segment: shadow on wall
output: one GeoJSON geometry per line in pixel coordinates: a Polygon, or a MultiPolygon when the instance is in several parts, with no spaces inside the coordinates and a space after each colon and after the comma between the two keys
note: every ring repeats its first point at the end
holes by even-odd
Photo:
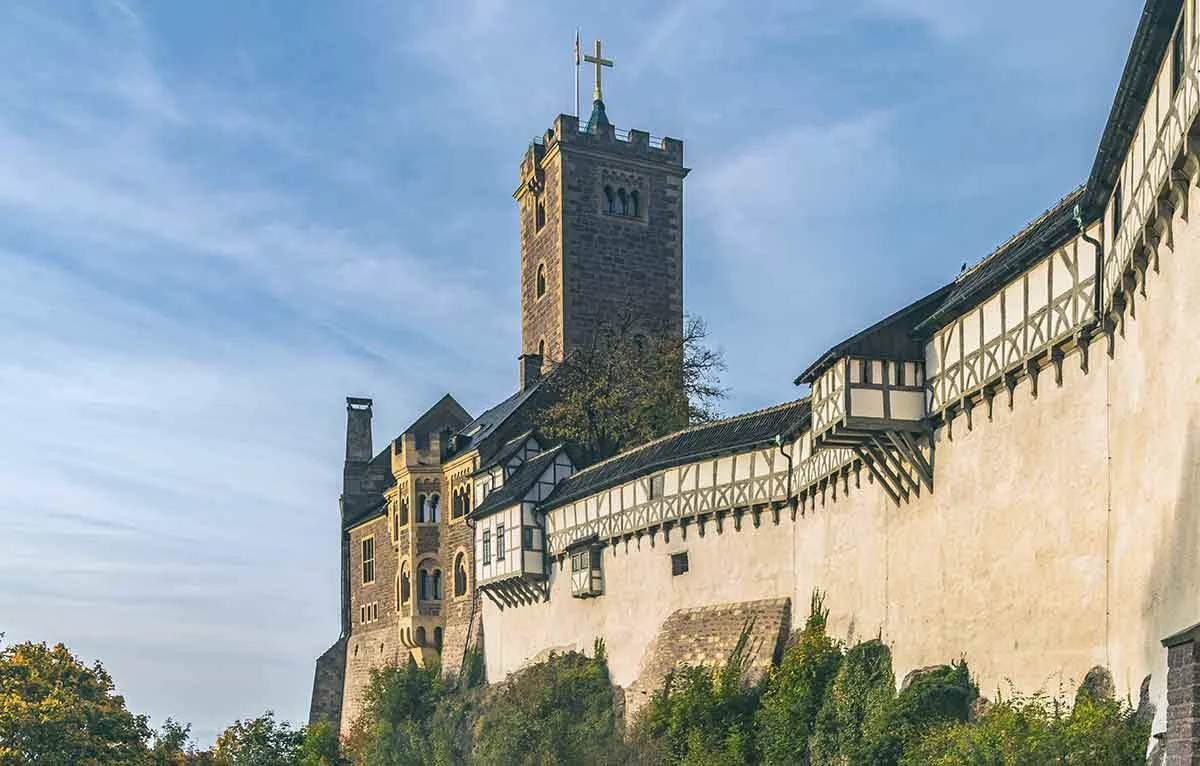
{"type": "MultiPolygon", "coordinates": [[[[1142,612],[1144,619],[1157,633],[1159,639],[1200,620],[1200,610],[1190,589],[1179,584],[1193,581],[1192,572],[1200,568],[1200,423],[1193,414],[1188,420],[1185,449],[1180,469],[1174,514],[1170,524],[1159,539],[1143,599],[1142,612]]],[[[1155,666],[1159,648],[1157,642],[1146,647],[1151,666],[1155,666]]]]}

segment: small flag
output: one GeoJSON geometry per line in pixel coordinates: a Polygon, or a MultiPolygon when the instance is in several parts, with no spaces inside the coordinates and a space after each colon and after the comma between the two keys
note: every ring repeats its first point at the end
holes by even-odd
{"type": "Polygon", "coordinates": [[[575,62],[576,66],[580,66],[580,39],[578,29],[577,31],[574,48],[575,62]]]}

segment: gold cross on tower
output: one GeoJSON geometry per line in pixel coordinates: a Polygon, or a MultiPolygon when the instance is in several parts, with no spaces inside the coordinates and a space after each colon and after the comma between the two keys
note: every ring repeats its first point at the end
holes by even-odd
{"type": "Polygon", "coordinates": [[[595,40],[595,55],[584,55],[584,61],[595,65],[595,80],[593,101],[602,101],[601,75],[602,67],[613,67],[613,61],[602,57],[601,40],[595,40]]]}

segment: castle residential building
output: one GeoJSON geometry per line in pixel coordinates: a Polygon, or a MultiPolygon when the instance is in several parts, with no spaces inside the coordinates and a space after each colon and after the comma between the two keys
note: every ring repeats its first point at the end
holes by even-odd
{"type": "Polygon", "coordinates": [[[757,637],[756,668],[766,667],[817,589],[827,594],[831,630],[846,641],[879,635],[893,650],[897,674],[966,655],[983,688],[1058,689],[1100,665],[1110,669],[1119,693],[1154,709],[1153,744],[1173,763],[1200,763],[1200,334],[1195,316],[1200,281],[1200,53],[1196,1],[1148,0],[1091,171],[1084,183],[953,280],[812,359],[797,359],[797,400],[679,431],[587,467],[539,431],[539,413],[549,400],[545,374],[622,307],[633,307],[648,333],[679,333],[682,325],[683,142],[612,126],[598,88],[589,120],[563,115],[524,152],[515,195],[520,219],[522,334],[517,392],[476,418],[447,395],[377,453],[372,444],[370,399],[349,398],[342,516],[342,636],[317,662],[311,717],[350,725],[371,667],[411,658],[457,672],[467,648],[481,652],[491,683],[556,650],[586,649],[603,637],[613,678],[635,711],[675,663],[720,661],[749,623],[757,637]]]}

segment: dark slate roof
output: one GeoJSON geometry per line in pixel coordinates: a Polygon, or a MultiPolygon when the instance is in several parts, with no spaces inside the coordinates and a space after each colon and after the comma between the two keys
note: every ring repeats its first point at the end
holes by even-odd
{"type": "Polygon", "coordinates": [[[559,445],[530,459],[523,465],[500,487],[494,491],[469,515],[473,518],[479,518],[518,502],[531,490],[541,475],[553,462],[557,455],[563,451],[563,446],[559,445]]]}
{"type": "Polygon", "coordinates": [[[366,476],[376,478],[369,493],[351,498],[344,498],[343,527],[347,529],[386,513],[386,504],[382,492],[395,485],[396,481],[391,469],[391,446],[390,444],[367,463],[366,476]]]}
{"type": "Polygon", "coordinates": [[[1126,64],[1083,196],[1080,203],[1089,222],[1099,218],[1117,182],[1121,164],[1130,146],[1142,113],[1146,106],[1157,74],[1169,47],[1175,24],[1182,10],[1182,0],[1147,0],[1140,23],[1134,37],[1126,64]]]}
{"type": "Polygon", "coordinates": [[[506,462],[521,450],[525,442],[531,438],[535,438],[539,445],[544,443],[544,439],[533,429],[529,429],[505,442],[486,462],[482,462],[479,468],[475,471],[474,476],[490,470],[495,466],[506,462]]]}
{"type": "Polygon", "coordinates": [[[797,385],[813,382],[839,358],[858,355],[881,359],[922,359],[924,355],[923,345],[913,334],[914,327],[928,316],[930,312],[944,300],[954,286],[953,282],[941,288],[831,348],[793,381],[797,385]]]}
{"type": "Polygon", "coordinates": [[[455,451],[460,452],[475,448],[491,436],[541,387],[540,382],[522,391],[519,391],[488,410],[462,428],[458,434],[466,438],[455,451]],[[481,429],[472,435],[468,436],[477,426],[481,429]]]}
{"type": "Polygon", "coordinates": [[[789,436],[807,425],[810,415],[809,399],[805,398],[769,408],[687,428],[620,454],[577,473],[564,481],[543,505],[544,509],[550,509],[648,473],[717,454],[739,451],[772,443],[777,435],[789,436]]]}
{"type": "Polygon", "coordinates": [[[453,398],[452,394],[447,393],[408,427],[401,433],[409,433],[426,435],[446,424],[448,420],[457,428],[462,427],[462,423],[471,422],[471,415],[453,398]]]}
{"type": "Polygon", "coordinates": [[[1084,187],[1079,187],[1065,197],[977,264],[957,277],[944,301],[915,327],[915,333],[922,338],[928,337],[1001,289],[1004,285],[1074,237],[1079,232],[1073,214],[1074,207],[1082,197],[1084,187]]]}

